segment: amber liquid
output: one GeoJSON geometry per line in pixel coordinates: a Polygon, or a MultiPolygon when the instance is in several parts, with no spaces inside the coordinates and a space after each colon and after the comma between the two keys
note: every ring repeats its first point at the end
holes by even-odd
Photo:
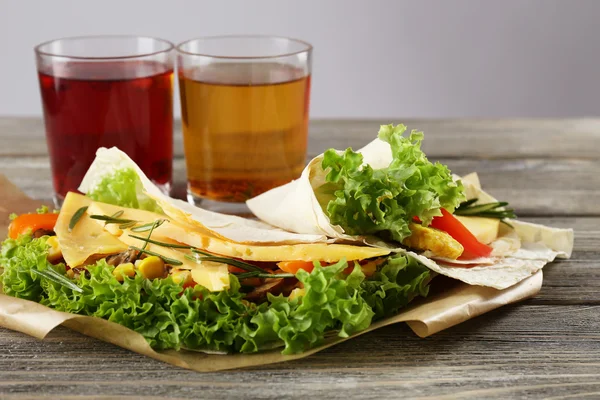
{"type": "Polygon", "coordinates": [[[226,202],[241,202],[277,186],[287,183],[300,175],[305,163],[307,140],[310,76],[291,66],[274,63],[217,63],[200,69],[184,70],[179,72],[184,141],[188,180],[188,189],[194,197],[226,202]]]}

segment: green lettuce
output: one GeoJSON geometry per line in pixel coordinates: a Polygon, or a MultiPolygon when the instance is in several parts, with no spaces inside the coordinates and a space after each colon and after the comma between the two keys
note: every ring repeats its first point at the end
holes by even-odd
{"type": "Polygon", "coordinates": [[[96,201],[131,208],[147,210],[159,213],[163,213],[162,209],[155,201],[144,194],[142,183],[134,169],[129,168],[117,170],[115,172],[104,177],[98,185],[86,195],[96,201]]]}
{"type": "Polygon", "coordinates": [[[304,295],[293,298],[269,295],[266,303],[256,304],[246,301],[238,279],[232,274],[229,290],[213,293],[200,285],[184,289],[170,277],[164,279],[148,280],[139,275],[118,282],[112,274],[113,267],[101,260],[94,265],[87,266],[87,272],[72,281],[80,291],[35,273],[50,267],[66,277],[66,268],[64,264],[51,265],[46,259],[48,248],[46,236],[35,240],[28,236],[22,236],[18,239],[7,239],[2,245],[0,253],[0,266],[5,268],[1,276],[4,294],[38,302],[56,310],[102,318],[123,325],[141,334],[154,349],[186,349],[250,353],[281,346],[284,354],[298,353],[322,343],[327,334],[334,332],[340,337],[347,337],[368,327],[373,320],[393,314],[416,296],[426,296],[430,274],[429,269],[404,255],[396,255],[389,258],[372,278],[366,279],[359,265],[355,264],[351,274],[345,274],[348,264],[343,260],[334,265],[323,267],[317,261],[313,272],[299,271],[297,277],[304,287],[304,295]]]}
{"type": "Polygon", "coordinates": [[[421,264],[414,258],[404,255],[397,254],[388,258],[384,265],[376,271],[376,272],[369,280],[365,280],[362,284],[364,292],[363,296],[374,312],[376,319],[388,317],[397,313],[400,309],[404,307],[417,296],[427,297],[428,293],[430,280],[433,278],[432,273],[428,268],[421,264]]]}
{"type": "Polygon", "coordinates": [[[31,235],[22,235],[17,239],[6,239],[2,244],[0,251],[0,268],[3,268],[2,279],[2,290],[5,294],[16,297],[34,301],[40,301],[43,291],[41,284],[41,277],[33,272],[31,269],[42,270],[52,265],[47,260],[48,246],[46,236],[34,240],[31,235]]]}
{"type": "Polygon", "coordinates": [[[412,131],[408,138],[402,137],[407,127],[403,125],[381,125],[378,138],[390,144],[393,159],[387,168],[375,169],[363,164],[363,156],[349,148],[342,155],[331,149],[326,151],[322,163],[322,168],[327,172],[325,185],[321,190],[317,189],[316,193],[331,193],[326,201],[320,200],[332,223],[343,227],[348,234],[355,235],[373,234],[400,242],[411,234],[408,224],[417,216],[424,225],[429,225],[433,217],[441,215],[440,209],[444,208],[451,212],[465,199],[461,181],[454,182],[448,167],[439,163],[431,163],[420,148],[424,136],[422,132],[412,131]]]}

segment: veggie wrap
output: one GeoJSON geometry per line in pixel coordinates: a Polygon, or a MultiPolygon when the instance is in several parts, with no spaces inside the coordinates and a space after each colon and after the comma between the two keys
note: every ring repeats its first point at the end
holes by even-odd
{"type": "Polygon", "coordinates": [[[515,284],[536,272],[557,257],[571,257],[574,236],[572,229],[558,229],[505,218],[502,224],[489,218],[453,220],[452,213],[467,201],[473,207],[497,201],[482,190],[476,173],[461,179],[451,174],[447,167],[429,161],[419,147],[424,137],[422,132],[413,131],[405,138],[406,126],[382,125],[377,139],[355,152],[350,149],[342,152],[331,149],[311,160],[298,179],[247,201],[247,205],[258,218],[274,226],[301,234],[322,235],[340,240],[363,242],[411,255],[435,272],[472,284],[504,289],[515,284]],[[450,228],[455,237],[448,237],[442,229],[430,229],[437,224],[450,228]],[[474,252],[470,257],[461,259],[466,246],[474,252]],[[472,234],[483,226],[485,239],[472,234]],[[461,229],[473,237],[461,242],[461,229]]]}

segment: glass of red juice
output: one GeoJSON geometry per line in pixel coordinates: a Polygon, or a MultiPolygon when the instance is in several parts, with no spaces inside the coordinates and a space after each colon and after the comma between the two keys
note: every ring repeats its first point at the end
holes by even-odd
{"type": "Polygon", "coordinates": [[[100,147],[117,147],[129,155],[152,181],[168,194],[171,186],[173,150],[173,44],[167,41],[148,37],[126,36],[91,36],[59,39],[38,45],[35,51],[53,181],[55,204],[60,206],[67,192],[76,190],[100,147]]]}

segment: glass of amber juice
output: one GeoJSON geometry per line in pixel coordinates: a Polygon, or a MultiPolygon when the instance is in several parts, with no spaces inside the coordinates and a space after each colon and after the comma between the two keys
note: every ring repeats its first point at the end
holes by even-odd
{"type": "Polygon", "coordinates": [[[211,210],[229,213],[245,212],[244,200],[286,183],[298,177],[305,164],[309,110],[312,46],[302,41],[278,37],[256,36],[223,36],[194,39],[178,45],[178,73],[181,101],[184,144],[188,182],[188,201],[211,210]]]}

